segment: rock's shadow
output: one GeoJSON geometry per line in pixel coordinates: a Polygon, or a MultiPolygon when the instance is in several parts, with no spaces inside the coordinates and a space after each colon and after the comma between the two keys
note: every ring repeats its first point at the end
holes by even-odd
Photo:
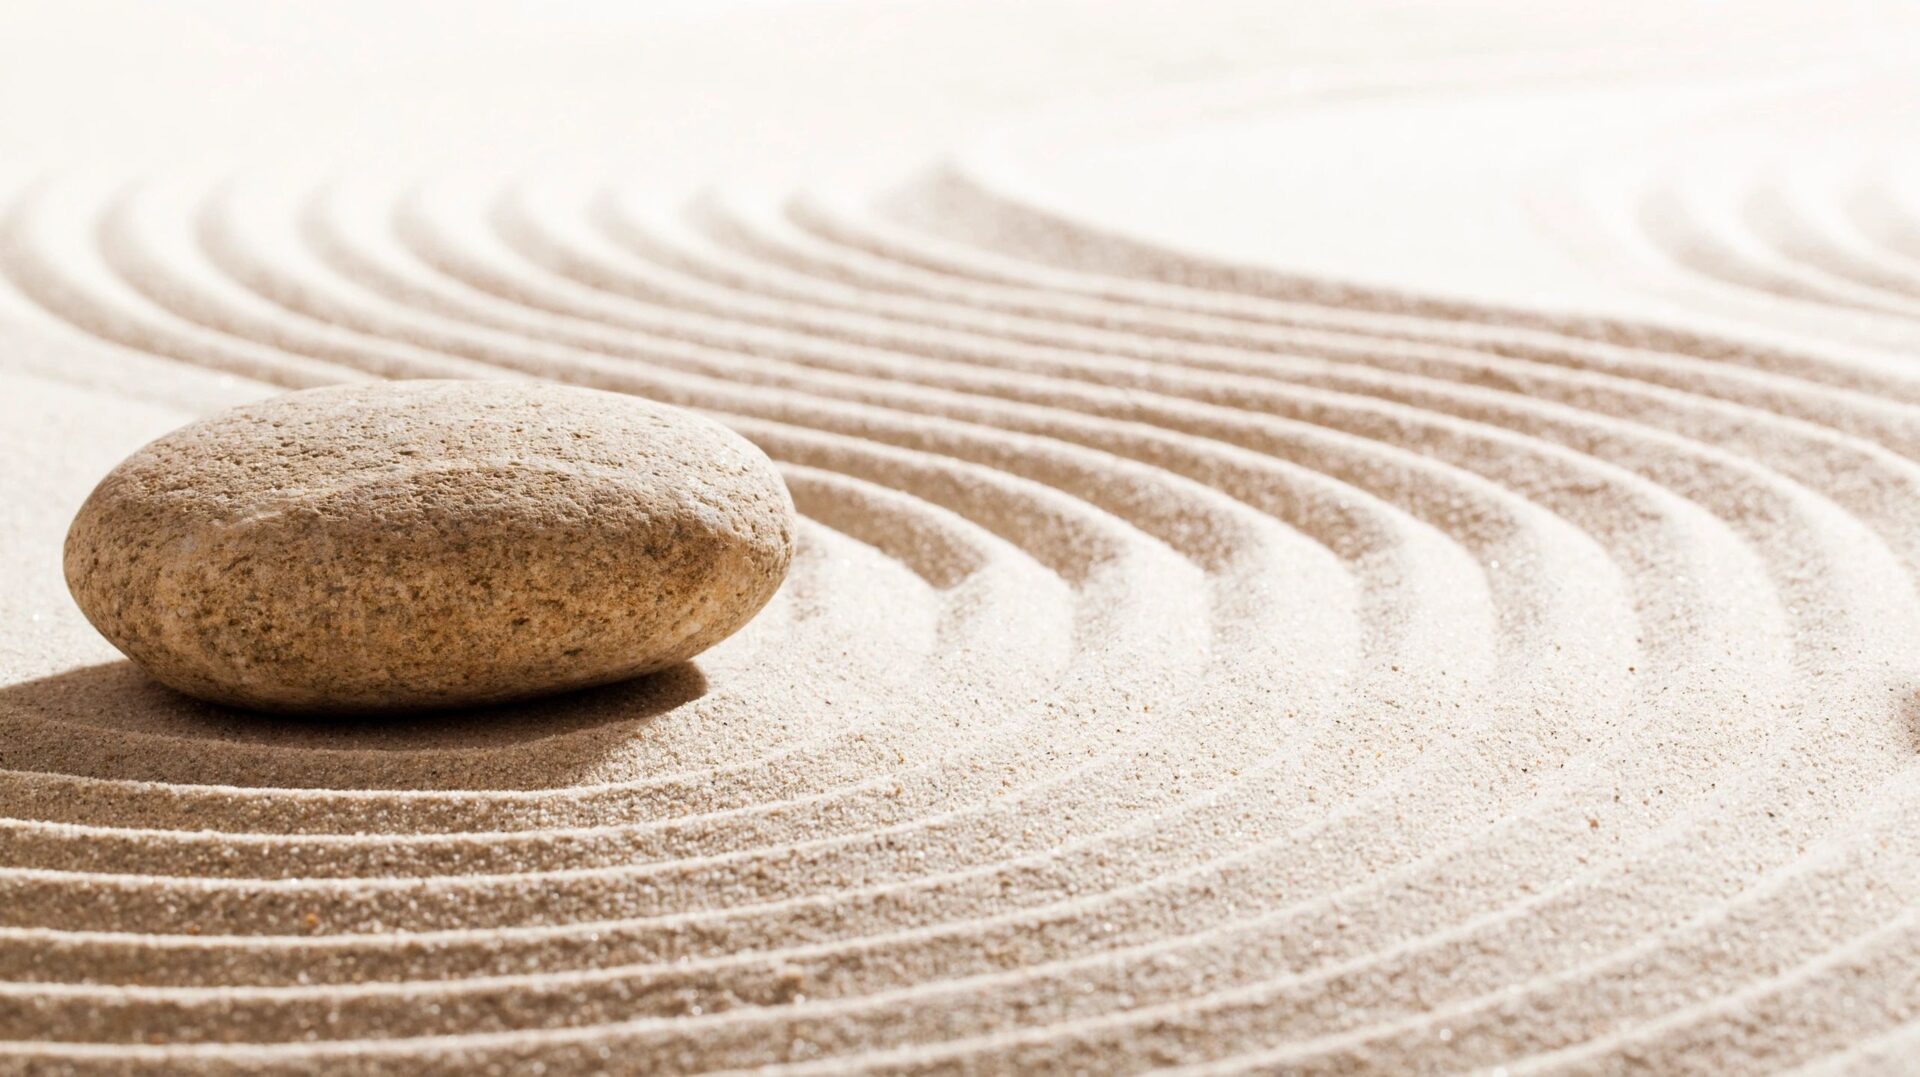
{"type": "Polygon", "coordinates": [[[160,686],[128,661],[116,661],[0,687],[0,768],[43,773],[201,784],[316,786],[343,788],[549,788],[595,771],[609,755],[630,745],[663,716],[706,695],[709,683],[692,662],[627,682],[524,703],[390,715],[296,716],[257,713],[205,703],[160,686]]]}

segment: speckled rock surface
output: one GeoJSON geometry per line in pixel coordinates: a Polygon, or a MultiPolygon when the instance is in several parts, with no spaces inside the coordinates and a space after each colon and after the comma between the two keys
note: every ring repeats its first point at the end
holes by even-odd
{"type": "Polygon", "coordinates": [[[411,381],[335,387],[289,394],[194,423],[145,446],[109,473],[83,505],[65,541],[66,580],[82,611],[109,640],[163,683],[201,698],[264,710],[375,711],[504,701],[625,679],[691,658],[741,627],[773,597],[792,559],[796,517],[788,492],[768,459],[746,440],[706,418],[630,396],[530,382],[411,381]]]}

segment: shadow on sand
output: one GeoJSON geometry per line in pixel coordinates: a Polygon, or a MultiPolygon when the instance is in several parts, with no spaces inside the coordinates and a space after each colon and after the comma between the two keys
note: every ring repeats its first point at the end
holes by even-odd
{"type": "Polygon", "coordinates": [[[660,717],[703,698],[709,684],[693,662],[629,681],[524,703],[390,715],[348,716],[294,716],[261,714],[202,702],[157,684],[128,661],[116,661],[0,687],[0,768],[41,773],[198,784],[356,788],[525,788],[564,785],[601,767],[609,755],[644,737],[660,717]]]}

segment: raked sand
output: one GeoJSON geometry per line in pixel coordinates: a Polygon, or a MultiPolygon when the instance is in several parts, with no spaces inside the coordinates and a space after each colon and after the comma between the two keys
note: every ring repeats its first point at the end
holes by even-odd
{"type": "Polygon", "coordinates": [[[0,50],[0,567],[0,1072],[1128,1071],[1915,1072],[1920,1045],[1920,188],[1911,17],[1875,4],[1469,8],[1050,4],[1001,6],[805,4],[542,13],[513,4],[449,27],[424,10],[339,6],[281,23],[248,7],[24,12],[0,50]],[[790,579],[759,619],[699,661],[638,682],[532,705],[403,719],[270,718],[201,706],[150,684],[85,625],[61,582],[60,537],[93,482],[138,445],[194,417],[291,387],[415,377],[535,377],[630,392],[717,416],[777,460],[804,520],[790,579]]]}

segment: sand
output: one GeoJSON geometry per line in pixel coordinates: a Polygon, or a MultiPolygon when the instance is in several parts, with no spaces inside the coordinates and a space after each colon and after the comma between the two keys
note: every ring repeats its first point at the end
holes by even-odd
{"type": "Polygon", "coordinates": [[[539,16],[514,4],[443,33],[427,11],[342,7],[294,28],[223,6],[173,21],[130,6],[32,14],[1,48],[0,475],[0,1072],[1411,1072],[1910,1072],[1920,1051],[1920,275],[1920,170],[1898,148],[1912,110],[1911,17],[1874,4],[1610,7],[1612,18],[1485,5],[1478,19],[1377,2],[1335,15],[1289,5],[1072,6],[806,4],[539,16]],[[91,484],[140,443],[196,416],[289,388],[372,378],[506,375],[628,391],[716,416],[776,459],[804,520],[789,581],[756,621],[695,662],[643,681],[525,706],[377,721],[266,718],[193,703],[148,683],[90,629],[63,591],[59,540],[91,484]],[[636,106],[699,91],[699,110],[636,106]]]}

